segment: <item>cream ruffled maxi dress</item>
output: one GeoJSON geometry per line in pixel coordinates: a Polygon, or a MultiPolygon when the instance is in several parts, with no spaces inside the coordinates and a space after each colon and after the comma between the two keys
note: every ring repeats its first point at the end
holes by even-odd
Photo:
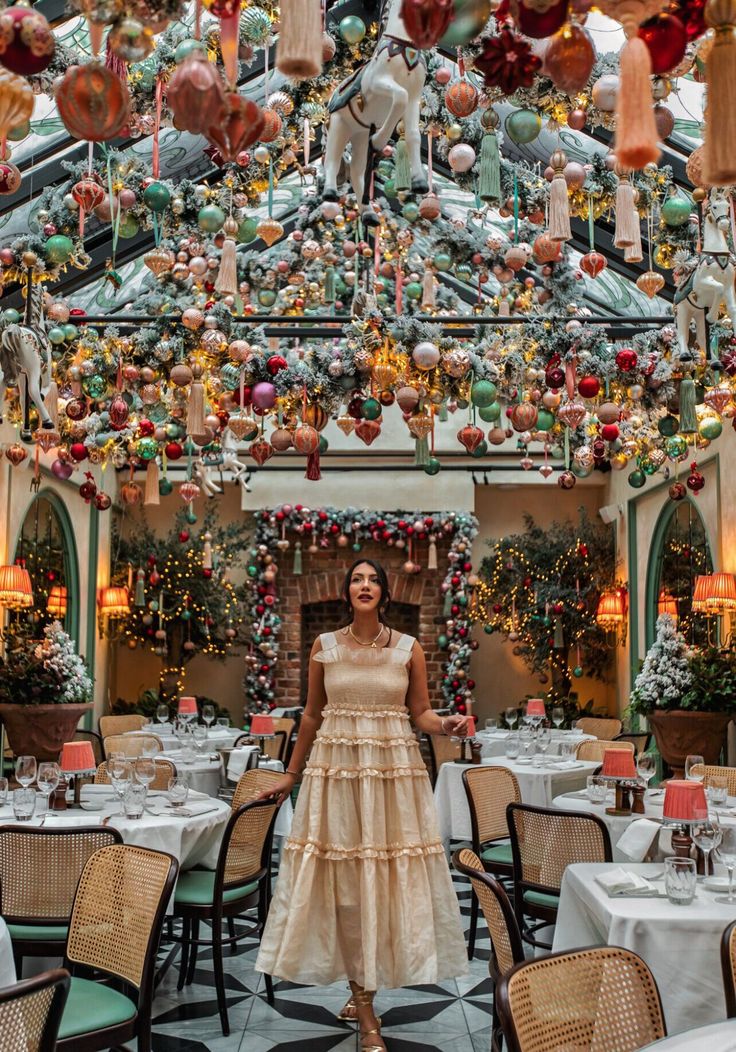
{"type": "Polygon", "coordinates": [[[403,634],[394,648],[356,650],[338,643],[334,632],[321,635],[322,651],[313,658],[323,663],[327,701],[299,792],[291,834],[284,846],[279,876],[256,964],[257,970],[297,983],[323,986],[347,977],[368,990],[432,983],[467,973],[467,957],[458,903],[438,830],[431,787],[405,703],[409,680],[407,665],[415,639],[403,634]]]}

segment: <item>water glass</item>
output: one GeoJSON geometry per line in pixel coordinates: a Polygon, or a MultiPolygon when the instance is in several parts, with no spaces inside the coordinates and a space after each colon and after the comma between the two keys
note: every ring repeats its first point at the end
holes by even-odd
{"type": "Polygon", "coordinates": [[[559,752],[560,762],[569,763],[574,760],[575,756],[576,744],[570,741],[562,740],[559,744],[559,752]]]}
{"type": "Polygon", "coordinates": [[[664,878],[665,890],[670,903],[678,905],[689,905],[695,897],[697,873],[695,860],[690,858],[670,857],[664,859],[665,873],[664,878]]]}
{"type": "Polygon", "coordinates": [[[702,755],[689,755],[686,757],[685,768],[685,775],[686,779],[696,781],[703,782],[704,778],[704,771],[699,773],[693,774],[692,769],[699,765],[704,765],[704,759],[702,755]]]}
{"type": "Polygon", "coordinates": [[[168,796],[171,807],[179,807],[185,804],[188,796],[189,788],[188,784],[181,778],[175,776],[169,779],[168,786],[168,796]]]}
{"type": "Polygon", "coordinates": [[[536,736],[536,749],[541,757],[541,765],[545,767],[548,763],[547,753],[552,741],[552,731],[548,728],[540,727],[536,736]]]}
{"type": "Polygon", "coordinates": [[[191,734],[188,734],[181,739],[181,756],[183,764],[192,763],[195,757],[194,746],[191,734]]]}
{"type": "Polygon", "coordinates": [[[605,803],[608,790],[608,784],[606,780],[600,776],[594,775],[589,775],[586,779],[586,786],[588,798],[591,803],[599,805],[605,803]]]}
{"type": "Polygon", "coordinates": [[[107,761],[107,771],[112,787],[118,798],[122,802],[126,790],[132,779],[133,772],[131,764],[129,760],[118,755],[107,761]]]}
{"type": "Polygon", "coordinates": [[[14,789],[12,803],[14,816],[17,822],[28,821],[32,818],[35,809],[36,795],[35,791],[26,787],[14,789]]]}
{"type": "Polygon", "coordinates": [[[141,750],[141,756],[148,758],[152,758],[160,752],[158,743],[152,735],[150,738],[144,738],[141,750]]]}
{"type": "Polygon", "coordinates": [[[150,786],[155,779],[155,764],[153,759],[143,756],[136,758],[134,766],[134,771],[137,782],[147,788],[150,786]]]}
{"type": "Polygon", "coordinates": [[[518,758],[520,751],[520,741],[518,733],[511,733],[506,740],[505,747],[505,754],[507,758],[514,760],[518,758]]]}
{"type": "Polygon", "coordinates": [[[15,770],[16,781],[24,788],[28,788],[36,779],[37,769],[36,759],[32,756],[23,755],[16,757],[15,770]]]}
{"type": "Polygon", "coordinates": [[[497,729],[497,720],[494,718],[487,718],[485,721],[485,731],[488,733],[494,733],[497,729]]]}
{"type": "Polygon", "coordinates": [[[8,779],[5,777],[0,777],[0,806],[4,806],[7,802],[8,790],[8,779]]]}
{"type": "Polygon", "coordinates": [[[196,724],[192,728],[192,734],[193,744],[200,754],[203,752],[207,745],[208,735],[208,727],[196,724]]]}
{"type": "Polygon", "coordinates": [[[226,716],[222,716],[217,718],[217,726],[225,729],[229,728],[230,724],[230,718],[226,716]]]}
{"type": "Polygon", "coordinates": [[[716,850],[717,856],[726,868],[729,879],[728,896],[716,896],[715,901],[736,905],[736,896],[734,896],[734,869],[736,869],[736,826],[728,824],[721,827],[721,840],[716,850]]]}
{"type": "Polygon", "coordinates": [[[54,762],[42,762],[38,767],[37,783],[40,793],[44,796],[45,800],[46,810],[48,810],[50,797],[53,793],[59,784],[61,776],[60,766],[54,762]]]}
{"type": "Polygon", "coordinates": [[[147,791],[147,785],[131,782],[126,789],[123,798],[125,817],[131,819],[138,819],[142,817],[145,807],[145,803],[147,791]]]}
{"type": "Polygon", "coordinates": [[[727,804],[728,796],[728,778],[720,776],[714,776],[710,778],[706,794],[710,801],[715,806],[723,806],[727,804]]]}

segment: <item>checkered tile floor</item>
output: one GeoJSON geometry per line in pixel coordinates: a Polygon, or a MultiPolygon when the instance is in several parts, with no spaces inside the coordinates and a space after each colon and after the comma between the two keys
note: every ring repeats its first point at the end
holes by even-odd
{"type": "MultiPolygon", "coordinates": [[[[217,1009],[210,952],[200,949],[194,981],[179,994],[176,989],[177,967],[169,969],[158,989],[153,1010],[153,1052],[359,1052],[360,1046],[355,1026],[335,1018],[349,993],[345,983],[326,988],[305,987],[286,982],[274,981],[275,1005],[268,1005],[262,976],[253,969],[258,945],[253,938],[238,943],[236,954],[225,956],[225,965],[231,1036],[222,1037],[217,1009]]],[[[475,956],[468,977],[439,984],[378,993],[376,1007],[383,1020],[382,1033],[389,1052],[489,1052],[492,999],[488,975],[489,937],[481,916],[479,922],[475,956]]],[[[453,875],[465,924],[469,924],[471,886],[463,879],[453,875]]]]}

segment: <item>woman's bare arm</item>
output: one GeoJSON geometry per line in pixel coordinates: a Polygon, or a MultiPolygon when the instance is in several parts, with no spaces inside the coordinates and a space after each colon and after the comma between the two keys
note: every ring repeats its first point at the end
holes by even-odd
{"type": "Polygon", "coordinates": [[[435,735],[448,734],[463,737],[467,732],[467,720],[465,716],[455,715],[442,718],[431,708],[428,691],[426,660],[422,647],[416,640],[413,645],[409,666],[409,686],[407,694],[406,703],[415,726],[424,733],[435,735]]]}

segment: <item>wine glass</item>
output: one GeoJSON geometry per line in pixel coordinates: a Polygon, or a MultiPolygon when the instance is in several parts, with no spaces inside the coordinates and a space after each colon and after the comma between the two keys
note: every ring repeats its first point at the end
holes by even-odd
{"type": "Polygon", "coordinates": [[[552,709],[551,718],[554,726],[559,729],[564,721],[564,711],[561,707],[557,706],[552,709]]]}
{"type": "Polygon", "coordinates": [[[21,755],[16,758],[15,771],[15,776],[17,781],[23,788],[27,788],[36,780],[37,770],[37,765],[35,757],[26,755],[21,755]]]}
{"type": "Polygon", "coordinates": [[[107,771],[112,786],[120,802],[121,808],[119,813],[124,813],[122,805],[125,792],[132,779],[132,767],[130,761],[124,758],[116,757],[108,762],[107,771]]]}
{"type": "Polygon", "coordinates": [[[134,771],[136,780],[148,789],[155,778],[155,764],[152,758],[142,756],[135,759],[134,771]]]}
{"type": "Polygon", "coordinates": [[[645,784],[645,794],[648,789],[649,783],[656,773],[656,756],[651,753],[640,753],[637,759],[637,772],[640,778],[645,784]]]}
{"type": "Polygon", "coordinates": [[[193,726],[191,732],[193,741],[197,751],[201,754],[206,746],[208,735],[208,728],[198,724],[193,726]]]}
{"type": "Polygon", "coordinates": [[[547,762],[547,752],[552,740],[552,733],[550,728],[540,727],[536,735],[536,743],[537,749],[541,755],[542,759],[542,766],[545,766],[547,762]]]}
{"type": "Polygon", "coordinates": [[[146,758],[153,758],[159,751],[159,747],[155,737],[152,736],[144,739],[141,748],[141,755],[146,758]]]}
{"type": "Polygon", "coordinates": [[[210,726],[215,721],[215,710],[213,704],[204,704],[202,710],[202,720],[207,726],[208,731],[210,726]]]}
{"type": "Polygon", "coordinates": [[[736,825],[723,825],[721,829],[721,840],[716,850],[718,856],[728,872],[729,882],[728,896],[716,896],[716,901],[725,902],[731,905],[736,904],[736,898],[733,893],[733,876],[736,865],[736,825]]]}
{"type": "Polygon", "coordinates": [[[713,814],[704,813],[701,819],[693,824],[691,832],[694,843],[704,854],[704,874],[708,877],[710,870],[710,852],[719,846],[722,838],[722,830],[718,818],[713,814]]]}
{"type": "Polygon", "coordinates": [[[169,721],[169,708],[167,703],[161,703],[157,706],[156,713],[157,722],[165,726],[169,721]]]}
{"type": "Polygon", "coordinates": [[[506,722],[511,729],[513,730],[518,719],[518,712],[516,707],[511,706],[506,708],[505,715],[506,722]]]}
{"type": "Polygon", "coordinates": [[[696,754],[686,756],[685,767],[685,776],[687,780],[697,781],[702,783],[704,780],[704,771],[699,773],[693,773],[692,771],[693,767],[700,765],[704,766],[704,757],[696,754]]]}
{"type": "Polygon", "coordinates": [[[38,767],[37,782],[38,788],[41,794],[45,797],[46,803],[46,810],[50,810],[50,797],[56,789],[60,782],[61,774],[59,765],[55,762],[42,762],[38,767]]]}

